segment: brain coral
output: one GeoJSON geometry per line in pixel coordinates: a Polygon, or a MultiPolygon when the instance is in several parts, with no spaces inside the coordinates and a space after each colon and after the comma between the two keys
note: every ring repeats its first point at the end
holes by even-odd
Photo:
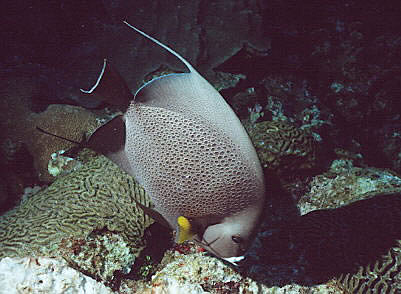
{"type": "Polygon", "coordinates": [[[281,174],[303,169],[308,169],[315,166],[315,161],[316,145],[313,137],[309,132],[296,127],[289,123],[282,121],[266,121],[255,124],[252,128],[247,129],[251,138],[263,167],[273,170],[278,174],[281,174]]]}
{"type": "Polygon", "coordinates": [[[142,209],[136,206],[135,199],[146,206],[150,203],[143,190],[131,177],[120,171],[118,167],[103,156],[89,157],[88,161],[78,170],[58,179],[46,189],[23,201],[19,206],[0,217],[0,257],[17,257],[30,255],[55,255],[58,251],[57,244],[64,238],[85,238],[94,230],[104,228],[120,235],[133,247],[139,250],[143,245],[142,236],[145,228],[152,223],[151,219],[143,213],[142,209]]]}
{"type": "Polygon", "coordinates": [[[32,121],[32,125],[26,129],[27,131],[23,139],[27,145],[29,152],[33,157],[36,171],[38,171],[40,180],[50,182],[55,178],[49,174],[47,167],[51,154],[62,149],[66,150],[74,146],[74,144],[64,140],[39,132],[36,128],[37,126],[53,134],[57,135],[80,142],[83,136],[96,129],[97,125],[96,116],[91,112],[81,107],[66,105],[50,105],[46,110],[38,114],[32,113],[30,117],[32,121]]]}
{"type": "MultiPolygon", "coordinates": [[[[341,218],[332,219],[325,226],[325,231],[329,231],[329,227],[333,226],[336,232],[343,231],[346,236],[344,243],[353,244],[368,244],[369,250],[363,251],[365,256],[370,256],[366,252],[371,253],[380,252],[380,245],[390,243],[383,253],[367,262],[362,263],[354,270],[340,274],[337,280],[338,285],[347,293],[399,293],[401,289],[401,231],[400,226],[401,216],[399,208],[401,201],[401,178],[389,170],[368,167],[364,168],[354,167],[350,161],[344,160],[335,160],[328,172],[317,176],[312,180],[310,192],[300,199],[298,206],[302,215],[314,210],[340,208],[332,211],[342,211],[347,212],[347,207],[362,205],[364,201],[370,199],[371,205],[358,210],[349,210],[348,215],[342,213],[341,218]],[[359,231],[349,229],[352,224],[364,224],[359,231]],[[359,214],[369,216],[363,218],[359,214]],[[379,226],[381,221],[383,225],[379,226]],[[358,238],[358,234],[362,236],[358,238]]],[[[348,261],[356,257],[355,251],[352,256],[347,256],[348,261]]],[[[353,247],[341,244],[347,249],[353,247]]],[[[346,254],[339,249],[340,254],[346,254]]],[[[328,242],[334,243],[332,239],[328,242]]]]}
{"type": "Polygon", "coordinates": [[[361,266],[356,273],[350,273],[344,274],[339,277],[338,281],[342,288],[350,293],[401,293],[401,240],[398,240],[396,245],[389,250],[383,257],[368,265],[363,267],[361,266]]]}

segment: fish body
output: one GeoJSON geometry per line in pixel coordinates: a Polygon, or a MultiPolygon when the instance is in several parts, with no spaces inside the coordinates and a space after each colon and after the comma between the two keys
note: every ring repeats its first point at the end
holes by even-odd
{"type": "Polygon", "coordinates": [[[133,97],[122,78],[105,60],[102,71],[95,85],[88,91],[82,91],[89,94],[98,94],[108,101],[125,105],[125,115],[117,117],[97,130],[89,139],[89,146],[107,156],[136,179],[150,196],[154,205],[151,212],[156,218],[160,218],[177,232],[177,243],[192,238],[213,254],[222,258],[238,257],[247,249],[256,229],[263,208],[265,195],[263,173],[255,150],[246,132],[238,118],[220,94],[180,55],[165,45],[136,28],[126,23],[130,27],[174,55],[184,63],[188,69],[188,73],[166,75],[155,79],[141,87],[133,97]]]}

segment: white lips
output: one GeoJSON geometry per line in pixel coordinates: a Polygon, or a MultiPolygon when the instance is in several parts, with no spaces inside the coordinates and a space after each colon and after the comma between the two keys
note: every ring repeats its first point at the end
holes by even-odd
{"type": "Polygon", "coordinates": [[[236,256],[238,257],[222,258],[223,259],[228,262],[229,262],[234,265],[238,265],[236,263],[244,259],[246,257],[242,256],[236,256]]]}

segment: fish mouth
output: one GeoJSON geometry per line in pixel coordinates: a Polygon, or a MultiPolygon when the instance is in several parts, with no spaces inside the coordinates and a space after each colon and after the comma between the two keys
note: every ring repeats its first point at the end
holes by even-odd
{"type": "Polygon", "coordinates": [[[202,238],[200,241],[198,238],[194,238],[193,240],[199,245],[204,248],[217,257],[223,259],[219,253],[213,249],[210,245],[215,242],[220,238],[218,236],[217,238],[210,242],[209,242],[202,238]]]}
{"type": "Polygon", "coordinates": [[[236,264],[245,258],[245,256],[243,255],[241,256],[227,257],[226,258],[221,256],[217,251],[213,249],[210,245],[215,242],[220,238],[218,236],[216,239],[210,242],[208,242],[202,238],[202,240],[200,240],[194,239],[195,242],[207,250],[211,253],[218,258],[230,263],[231,264],[235,266],[239,266],[236,264]]]}
{"type": "Polygon", "coordinates": [[[224,260],[234,265],[234,266],[238,266],[238,264],[237,263],[243,260],[246,257],[243,255],[241,256],[239,256],[227,258],[221,258],[224,260]]]}

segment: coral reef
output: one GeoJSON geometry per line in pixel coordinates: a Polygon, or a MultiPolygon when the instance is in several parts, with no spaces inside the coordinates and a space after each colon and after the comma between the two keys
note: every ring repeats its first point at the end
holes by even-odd
{"type": "Polygon", "coordinates": [[[338,283],[340,287],[349,293],[397,293],[401,292],[401,240],[398,240],[396,245],[389,250],[387,254],[384,255],[379,259],[366,266],[360,267],[354,272],[341,275],[338,279],[338,283]]]}
{"type": "Polygon", "coordinates": [[[248,127],[247,129],[251,138],[263,167],[280,175],[297,172],[310,169],[316,166],[316,153],[317,145],[311,133],[305,130],[296,127],[288,122],[280,121],[264,121],[248,127]]]}
{"type": "Polygon", "coordinates": [[[30,153],[34,159],[34,165],[39,175],[39,179],[46,182],[50,182],[54,180],[54,175],[50,174],[48,168],[49,159],[52,159],[52,154],[61,150],[66,150],[77,145],[70,142],[42,133],[34,128],[39,127],[47,132],[79,142],[80,142],[89,134],[95,130],[98,125],[97,117],[91,112],[81,107],[66,105],[50,105],[45,111],[37,114],[33,113],[29,116],[32,122],[31,126],[26,128],[24,139],[30,153]]]}
{"type": "MultiPolygon", "coordinates": [[[[371,135],[373,137],[374,137],[377,143],[377,149],[379,149],[382,154],[380,154],[381,162],[377,163],[384,167],[388,167],[397,172],[401,173],[401,123],[390,123],[382,128],[375,129],[371,135]]],[[[371,157],[374,157],[374,154],[371,154],[371,157]]]]}
{"type": "Polygon", "coordinates": [[[310,183],[311,188],[309,192],[304,195],[299,201],[297,205],[302,215],[314,210],[332,208],[337,208],[363,199],[367,199],[378,194],[387,194],[401,192],[401,178],[389,170],[373,168],[366,168],[354,167],[351,161],[341,159],[333,161],[330,169],[325,173],[315,176],[310,183]]]}
{"type": "Polygon", "coordinates": [[[98,294],[113,294],[111,290],[102,284],[69,267],[64,260],[51,258],[42,257],[34,258],[36,257],[13,258],[6,257],[0,260],[0,294],[7,294],[32,293],[58,293],[73,294],[77,293],[98,294]]]}
{"type": "Polygon", "coordinates": [[[177,251],[169,250],[166,253],[160,265],[161,269],[153,275],[150,285],[134,283],[131,281],[124,281],[120,290],[121,293],[126,294],[134,292],[137,293],[197,293],[204,294],[208,293],[213,294],[246,293],[250,294],[277,293],[302,293],[302,291],[309,293],[324,293],[337,294],[341,293],[337,287],[332,283],[331,284],[308,287],[293,284],[280,287],[268,287],[242,275],[236,271],[230,266],[215,258],[199,252],[193,251],[187,254],[183,254],[177,251]]]}
{"type": "Polygon", "coordinates": [[[60,175],[64,175],[74,170],[75,170],[81,166],[81,163],[73,158],[66,156],[62,156],[65,152],[65,150],[59,150],[59,151],[52,153],[51,156],[50,160],[48,162],[48,173],[54,177],[56,177],[60,175]]]}
{"type": "MultiPolygon", "coordinates": [[[[39,134],[34,130],[36,118],[53,119],[51,112],[45,110],[49,104],[70,102],[97,105],[80,97],[79,88],[92,84],[88,72],[96,79],[102,59],[108,55],[132,87],[155,74],[154,70],[179,69],[175,59],[161,54],[159,49],[129,31],[120,21],[123,16],[130,15],[134,24],[176,49],[201,71],[223,94],[240,118],[251,122],[249,129],[265,167],[266,175],[279,174],[278,181],[267,181],[275,199],[268,203],[261,231],[246,259],[257,274],[247,271],[231,281],[222,279],[220,273],[232,272],[220,263],[209,271],[193,272],[190,267],[200,268],[199,264],[212,265],[209,257],[197,252],[183,255],[169,251],[162,264],[144,264],[143,275],[148,276],[160,265],[152,284],[125,280],[126,292],[166,293],[175,291],[225,293],[240,291],[248,273],[257,281],[259,292],[314,293],[319,290],[310,284],[323,283],[328,293],[359,293],[399,292],[401,241],[399,208],[401,160],[400,71],[401,43],[398,12],[390,2],[367,1],[324,2],[320,5],[283,0],[238,2],[232,1],[141,1],[131,2],[116,0],[94,5],[83,2],[77,7],[64,1],[62,5],[42,5],[38,2],[28,9],[19,9],[27,22],[17,23],[7,8],[3,10],[7,33],[4,43],[10,50],[1,61],[0,102],[1,117],[0,150],[0,168],[3,176],[0,182],[0,207],[4,210],[20,199],[25,187],[38,185],[32,166],[40,167],[41,180],[50,182],[56,179],[47,172],[50,155],[71,146],[62,140],[39,134]],[[328,170],[318,175],[310,170],[332,161],[336,154],[336,159],[328,170]],[[269,128],[270,121],[295,125],[272,128],[268,137],[263,128],[269,128]],[[317,142],[325,153],[323,160],[315,150],[317,142]],[[54,36],[52,46],[43,46],[49,35],[54,36]],[[280,181],[285,191],[275,191],[273,186],[280,181]],[[47,25],[54,22],[54,16],[58,19],[57,26],[47,25]],[[262,50],[250,50],[249,44],[262,50]]],[[[129,244],[124,232],[131,234],[127,221],[120,222],[113,216],[95,212],[88,205],[84,213],[78,196],[67,190],[81,185],[91,190],[98,182],[75,177],[87,164],[81,159],[72,161],[59,155],[51,162],[50,169],[62,176],[56,182],[68,178],[75,184],[57,183],[57,187],[37,192],[0,220],[0,255],[23,255],[26,251],[36,253],[23,240],[28,239],[37,249],[43,240],[45,250],[64,257],[77,268],[101,279],[110,280],[114,270],[121,271],[128,267],[135,252],[127,252],[124,244],[129,244]],[[99,269],[121,253],[124,261],[106,271],[99,269]],[[85,222],[92,217],[89,213],[95,213],[100,226],[123,228],[121,233],[110,229],[98,230],[97,221],[85,222]],[[119,245],[117,253],[105,245],[113,239],[119,245]],[[71,163],[79,169],[64,177],[65,168],[70,171],[71,163]],[[44,225],[29,231],[30,222],[37,224],[39,219],[44,225]],[[83,262],[81,258],[96,262],[93,268],[83,262]],[[5,234],[7,222],[14,236],[5,234]],[[61,232],[68,226],[75,228],[67,232],[61,232]],[[71,213],[71,218],[63,217],[66,212],[71,213]]],[[[115,202],[107,198],[104,208],[124,214],[136,204],[126,200],[123,211],[109,207],[115,202]]],[[[68,136],[61,120],[46,130],[68,136]]],[[[61,114],[78,107],[52,107],[61,114]]],[[[76,128],[76,141],[88,130],[76,128]]],[[[92,116],[81,109],[83,121],[92,116]]],[[[21,0],[15,7],[26,8],[21,0]]],[[[105,196],[101,191],[94,199],[105,196]]],[[[100,204],[89,202],[98,209],[100,204]]]]}
{"type": "MultiPolygon", "coordinates": [[[[39,93],[34,81],[28,81],[24,78],[12,78],[4,80],[0,85],[2,99],[0,103],[0,109],[5,115],[0,118],[0,125],[4,131],[0,135],[0,139],[2,143],[0,146],[0,156],[4,158],[5,166],[10,166],[9,173],[14,172],[18,174],[23,173],[22,169],[26,169],[26,172],[32,173],[32,166],[36,171],[36,175],[40,181],[49,182],[54,181],[55,177],[49,173],[48,166],[52,154],[62,150],[66,150],[77,145],[67,141],[41,132],[35,128],[38,127],[48,132],[74,141],[81,142],[85,136],[90,134],[109,117],[106,111],[95,113],[81,107],[68,105],[49,105],[44,111],[36,113],[32,110],[33,106],[32,97],[39,93]]],[[[33,182],[23,182],[21,186],[36,184],[33,182]]],[[[64,164],[59,159],[58,164],[62,163],[57,172],[62,172],[61,168],[64,164]]],[[[22,194],[20,189],[17,193],[22,194]]]]}
{"type": "Polygon", "coordinates": [[[3,215],[0,219],[0,257],[10,256],[8,257],[32,255],[60,255],[60,241],[64,238],[86,238],[95,230],[105,229],[118,234],[129,244],[134,254],[137,254],[144,245],[142,238],[144,229],[153,222],[136,204],[135,200],[145,205],[149,205],[149,200],[142,189],[134,180],[103,156],[91,156],[91,153],[83,152],[80,159],[85,162],[78,170],[58,179],[46,189],[40,191],[32,197],[28,198],[17,207],[3,215]]]}
{"type": "Polygon", "coordinates": [[[131,248],[132,244],[125,241],[123,237],[115,233],[109,232],[95,231],[85,238],[74,238],[62,239],[59,246],[62,257],[68,261],[69,265],[90,276],[104,282],[105,284],[109,284],[113,279],[115,271],[119,271],[123,274],[129,273],[138,253],[138,248],[131,248]]]}
{"type": "Polygon", "coordinates": [[[360,267],[354,272],[341,275],[338,279],[338,283],[343,290],[352,293],[396,293],[401,292],[401,240],[397,240],[397,245],[393,247],[381,258],[364,267],[360,267]]]}
{"type": "MultiPolygon", "coordinates": [[[[268,216],[259,235],[241,267],[245,273],[257,281],[270,285],[283,285],[291,283],[311,285],[323,283],[335,284],[338,288],[347,293],[357,293],[358,289],[372,293],[380,292],[382,288],[397,293],[401,275],[400,267],[401,257],[401,227],[399,226],[401,215],[399,208],[401,204],[401,178],[389,170],[366,167],[354,167],[350,159],[338,159],[333,161],[330,170],[314,177],[310,183],[310,191],[302,196],[297,205],[301,215],[291,215],[284,209],[284,217],[277,213],[268,216]]],[[[276,210],[283,209],[276,204],[276,210]]],[[[279,198],[286,198],[282,193],[279,198]]]]}
{"type": "MultiPolygon", "coordinates": [[[[379,237],[379,232],[375,232],[372,236],[363,238],[371,247],[369,251],[380,251],[377,242],[384,244],[389,241],[388,247],[382,254],[351,271],[339,275],[337,282],[341,288],[350,293],[362,292],[371,293],[395,293],[401,290],[401,230],[391,227],[400,225],[396,224],[401,220],[401,214],[397,215],[396,211],[391,207],[385,208],[386,198],[382,200],[378,197],[401,197],[398,193],[401,193],[401,178],[394,173],[388,170],[373,168],[364,168],[354,167],[349,160],[340,159],[333,162],[330,170],[324,174],[316,176],[311,183],[311,190],[297,203],[302,215],[313,210],[342,207],[354,203],[358,206],[358,201],[372,198],[378,203],[372,202],[371,208],[379,210],[383,206],[386,211],[383,217],[375,217],[373,212],[369,217],[373,220],[371,224],[366,224],[364,229],[366,236],[370,236],[368,231],[379,224],[382,219],[386,224],[383,232],[384,236],[379,237]]],[[[399,201],[392,201],[390,205],[397,207],[399,201]]],[[[354,219],[358,220],[358,215],[354,213],[354,219]]],[[[354,254],[362,254],[362,250],[354,254]]]]}

